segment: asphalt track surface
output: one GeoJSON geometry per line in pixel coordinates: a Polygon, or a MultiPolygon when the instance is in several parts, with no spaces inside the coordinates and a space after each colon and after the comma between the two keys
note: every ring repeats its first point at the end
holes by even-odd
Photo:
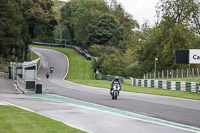
{"type": "MultiPolygon", "coordinates": [[[[68,68],[68,61],[66,57],[62,54],[58,52],[52,50],[37,48],[32,48],[32,50],[38,54],[41,59],[41,66],[38,75],[43,86],[44,93],[49,94],[54,94],[65,97],[75,99],[86,102],[93,103],[96,105],[100,105],[111,108],[132,113],[139,114],[153,118],[156,118],[186,125],[200,128],[200,101],[177,98],[168,97],[124,92],[122,91],[119,96],[118,100],[112,100],[109,94],[109,90],[101,88],[91,87],[73,83],[68,81],[63,80],[67,72],[68,68]],[[50,66],[54,66],[54,71],[47,80],[45,76],[49,70],[50,66]]],[[[56,101],[52,102],[46,101],[39,99],[33,101],[32,97],[27,98],[26,102],[20,102],[20,98],[14,98],[17,99],[14,103],[10,100],[11,96],[9,94],[9,98],[3,99],[8,102],[22,106],[37,111],[34,106],[30,106],[30,102],[34,105],[40,102],[44,107],[48,107],[42,111],[38,111],[38,113],[55,118],[73,126],[74,127],[82,129],[89,132],[138,132],[153,133],[157,132],[184,133],[189,131],[184,130],[177,128],[173,128],[169,126],[165,126],[146,121],[139,120],[126,116],[126,117],[112,112],[104,111],[92,108],[86,107],[81,107],[77,105],[70,103],[65,103],[61,104],[60,101],[56,101]],[[73,108],[72,112],[65,113],[65,111],[73,108]],[[55,107],[56,109],[62,108],[62,111],[56,111],[55,107]],[[51,108],[54,104],[54,110],[51,108]],[[63,104],[67,106],[63,107],[63,104]]],[[[0,97],[0,101],[3,96],[5,97],[5,94],[0,97]]],[[[24,95],[22,99],[26,99],[24,95]]]]}
{"type": "MultiPolygon", "coordinates": [[[[109,90],[105,89],[103,90],[99,88],[90,87],[82,85],[75,84],[70,82],[61,80],[65,75],[68,69],[68,65],[65,57],[61,54],[57,52],[51,50],[34,48],[33,52],[34,51],[38,51],[36,52],[40,55],[42,62],[44,58],[45,64],[49,63],[49,66],[54,66],[54,72],[47,81],[44,74],[49,71],[49,67],[45,68],[46,67],[41,67],[39,74],[39,78],[43,79],[45,91],[51,93],[69,97],[72,98],[94,103],[118,109],[132,112],[151,116],[162,119],[193,126],[200,127],[200,101],[190,100],[175,98],[159,96],[131,93],[121,92],[118,100],[112,100],[109,94],[109,90]]],[[[122,88],[123,91],[123,85],[122,88]]]]}

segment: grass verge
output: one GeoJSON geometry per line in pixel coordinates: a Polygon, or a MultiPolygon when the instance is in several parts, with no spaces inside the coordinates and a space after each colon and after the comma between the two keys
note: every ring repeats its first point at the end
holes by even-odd
{"type": "MultiPolygon", "coordinates": [[[[191,92],[187,92],[172,90],[170,90],[155,88],[139,87],[130,85],[130,80],[128,79],[126,79],[124,83],[122,85],[122,91],[132,92],[137,93],[150,94],[155,95],[166,96],[182,98],[197,100],[200,100],[200,95],[196,93],[191,92]]],[[[73,79],[70,81],[77,83],[86,85],[91,86],[105,88],[109,89],[110,87],[110,81],[100,80],[79,80],[73,79]]]]}
{"type": "Polygon", "coordinates": [[[0,65],[0,72],[8,72],[9,63],[3,63],[1,64],[0,65]]]}
{"type": "MultiPolygon", "coordinates": [[[[39,57],[37,54],[32,51],[30,51],[31,59],[32,60],[38,59],[39,57]]],[[[37,63],[37,69],[39,69],[40,63],[40,59],[37,63]]]]}
{"type": "MultiPolygon", "coordinates": [[[[94,74],[92,69],[92,62],[90,61],[85,60],[85,59],[74,51],[75,50],[59,48],[42,46],[32,46],[34,47],[47,48],[56,50],[63,53],[64,54],[69,58],[70,67],[69,68],[69,72],[66,78],[68,80],[73,82],[90,86],[105,88],[109,89],[110,87],[110,81],[100,80],[94,80],[94,74]]],[[[176,91],[160,89],[156,88],[138,87],[130,85],[130,80],[128,79],[126,79],[124,83],[123,85],[122,83],[122,89],[123,91],[139,93],[150,94],[163,96],[167,96],[183,98],[189,99],[200,100],[200,95],[196,94],[197,93],[188,92],[176,91]]]]}
{"type": "MultiPolygon", "coordinates": [[[[5,62],[4,63],[0,63],[0,72],[8,72],[8,68],[10,64],[11,63],[5,62]]],[[[37,59],[40,57],[38,55],[31,51],[30,50],[31,60],[37,59]]],[[[40,61],[38,61],[37,65],[37,69],[38,67],[39,69],[40,61]]]]}
{"type": "Polygon", "coordinates": [[[38,114],[27,111],[16,107],[4,105],[1,105],[0,108],[0,132],[3,133],[67,133],[71,132],[76,133],[82,133],[84,132],[70,127],[61,122],[56,121],[46,117],[42,116],[38,114]]]}
{"type": "Polygon", "coordinates": [[[45,48],[52,49],[60,52],[64,54],[68,57],[69,61],[69,69],[67,77],[65,79],[69,80],[70,81],[72,79],[76,79],[80,80],[84,79],[85,80],[94,79],[94,73],[92,69],[92,65],[93,61],[89,60],[87,60],[82,56],[78,54],[75,50],[66,48],[51,47],[43,46],[34,45],[30,45],[30,47],[34,47],[45,48]]]}
{"type": "Polygon", "coordinates": [[[163,80],[174,81],[178,81],[191,82],[195,82],[199,83],[200,81],[200,77],[190,77],[186,78],[179,78],[165,79],[160,79],[163,80]]]}

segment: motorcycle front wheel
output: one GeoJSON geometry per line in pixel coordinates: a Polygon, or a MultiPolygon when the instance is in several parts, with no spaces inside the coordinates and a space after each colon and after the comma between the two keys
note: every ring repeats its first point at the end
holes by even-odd
{"type": "Polygon", "coordinates": [[[118,94],[118,92],[116,90],[114,93],[114,100],[117,100],[118,94]]]}

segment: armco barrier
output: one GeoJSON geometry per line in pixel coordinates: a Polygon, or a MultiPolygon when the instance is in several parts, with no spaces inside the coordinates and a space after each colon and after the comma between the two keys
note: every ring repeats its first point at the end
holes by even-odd
{"type": "Polygon", "coordinates": [[[91,60],[92,58],[90,54],[85,50],[84,50],[81,48],[77,46],[71,45],[66,45],[67,48],[71,48],[76,50],[77,51],[88,60],[91,60]]]}
{"type": "Polygon", "coordinates": [[[81,48],[77,46],[71,45],[58,44],[52,43],[48,43],[36,42],[31,43],[34,45],[48,46],[55,47],[61,47],[65,48],[63,47],[71,48],[75,50],[83,56],[88,60],[91,60],[92,58],[90,54],[85,50],[84,50],[81,48]]]}
{"type": "Polygon", "coordinates": [[[171,81],[162,80],[146,79],[140,79],[130,78],[131,82],[130,80],[131,85],[136,86],[147,87],[156,88],[172,90],[182,91],[195,92],[200,92],[200,83],[193,82],[189,82],[171,81]]]}

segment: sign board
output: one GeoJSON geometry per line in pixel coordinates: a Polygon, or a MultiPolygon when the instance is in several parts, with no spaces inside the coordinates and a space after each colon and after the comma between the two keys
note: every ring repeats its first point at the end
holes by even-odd
{"type": "Polygon", "coordinates": [[[200,49],[190,49],[189,52],[189,63],[192,64],[200,64],[200,49]]]}
{"type": "Polygon", "coordinates": [[[175,51],[176,57],[176,64],[189,64],[189,50],[177,50],[175,51]]]}

